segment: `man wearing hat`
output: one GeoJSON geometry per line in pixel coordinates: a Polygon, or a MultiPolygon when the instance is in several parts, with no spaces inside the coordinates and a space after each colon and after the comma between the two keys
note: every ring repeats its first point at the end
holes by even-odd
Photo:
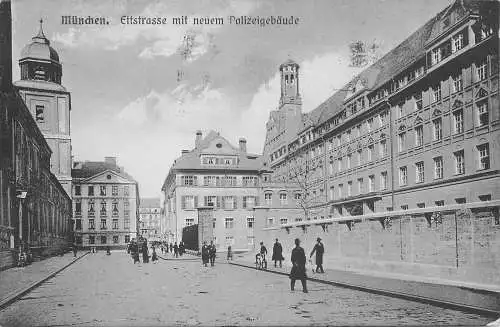
{"type": "Polygon", "coordinates": [[[314,247],[310,255],[311,259],[314,253],[316,253],[316,263],[317,267],[316,268],[316,272],[319,273],[319,272],[324,273],[323,267],[322,264],[323,262],[324,246],[321,242],[321,238],[317,237],[317,242],[314,247]]]}

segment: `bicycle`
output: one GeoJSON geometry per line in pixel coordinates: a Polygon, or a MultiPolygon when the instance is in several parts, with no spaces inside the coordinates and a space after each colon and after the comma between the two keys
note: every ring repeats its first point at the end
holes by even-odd
{"type": "Polygon", "coordinates": [[[267,262],[264,255],[260,253],[259,252],[256,256],[256,268],[259,269],[267,269],[267,262]]]}

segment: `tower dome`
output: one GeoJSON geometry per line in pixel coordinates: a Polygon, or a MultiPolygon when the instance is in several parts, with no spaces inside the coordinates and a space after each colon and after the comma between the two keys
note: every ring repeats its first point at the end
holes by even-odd
{"type": "Polygon", "coordinates": [[[50,42],[44,34],[42,25],[43,21],[40,19],[40,27],[37,35],[33,37],[31,42],[24,47],[21,52],[21,56],[19,63],[21,70],[21,80],[35,80],[46,81],[61,84],[62,70],[59,60],[59,56],[56,50],[50,46],[50,42]]]}

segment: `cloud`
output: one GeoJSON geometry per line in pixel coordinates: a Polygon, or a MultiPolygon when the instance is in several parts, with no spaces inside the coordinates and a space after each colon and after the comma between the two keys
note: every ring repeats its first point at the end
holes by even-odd
{"type": "Polygon", "coordinates": [[[105,49],[110,51],[135,44],[144,39],[145,44],[139,54],[141,59],[152,59],[156,57],[169,57],[180,52],[189,52],[186,62],[194,61],[207,52],[212,47],[213,36],[222,29],[224,25],[203,25],[195,26],[192,22],[192,17],[226,17],[230,15],[245,15],[258,8],[258,2],[247,0],[240,1],[220,2],[212,6],[207,5],[180,9],[174,4],[167,4],[158,2],[147,6],[139,13],[129,16],[138,17],[167,17],[166,25],[121,24],[121,17],[125,11],[123,7],[119,13],[111,8],[106,12],[115,12],[112,23],[108,26],[101,26],[76,28],[72,27],[62,34],[58,32],[53,35],[52,40],[70,48],[87,46],[105,49]],[[172,18],[186,15],[186,11],[190,13],[188,17],[188,24],[173,24],[172,18]],[[186,41],[186,37],[192,37],[190,41],[186,41]]]}

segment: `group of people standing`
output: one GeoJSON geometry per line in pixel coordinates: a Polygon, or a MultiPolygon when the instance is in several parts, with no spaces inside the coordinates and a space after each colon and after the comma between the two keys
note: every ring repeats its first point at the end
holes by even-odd
{"type": "MultiPolygon", "coordinates": [[[[292,268],[289,275],[291,282],[291,290],[294,290],[296,280],[300,280],[303,287],[303,292],[308,293],[306,282],[307,275],[306,272],[306,263],[307,261],[304,249],[300,245],[300,241],[297,237],[295,240],[295,246],[292,250],[291,257],[292,268]]],[[[316,268],[315,272],[320,273],[324,273],[323,264],[324,245],[321,241],[321,238],[317,237],[317,242],[310,254],[310,259],[316,253],[316,268]]],[[[273,247],[273,252],[272,259],[274,262],[274,266],[277,267],[277,261],[281,269],[282,265],[284,258],[282,254],[283,250],[282,246],[277,239],[273,247]]],[[[260,254],[267,253],[266,248],[261,241],[261,247],[260,254]]]]}
{"type": "Polygon", "coordinates": [[[203,244],[201,251],[202,259],[202,263],[206,268],[208,263],[210,260],[210,264],[213,268],[215,262],[216,252],[216,247],[212,240],[208,246],[206,241],[204,241],[203,244]]]}
{"type": "Polygon", "coordinates": [[[177,242],[168,244],[169,243],[164,242],[159,245],[160,248],[162,253],[172,253],[176,258],[183,255],[185,252],[185,247],[184,242],[180,241],[178,245],[177,242]]]}

